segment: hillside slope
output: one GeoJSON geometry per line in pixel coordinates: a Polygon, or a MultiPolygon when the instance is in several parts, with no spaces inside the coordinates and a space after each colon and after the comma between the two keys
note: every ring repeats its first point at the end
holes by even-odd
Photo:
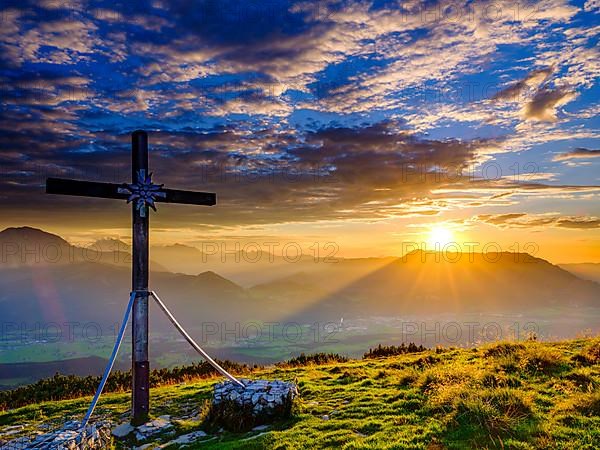
{"type": "MultiPolygon", "coordinates": [[[[291,420],[275,424],[269,429],[240,434],[208,430],[207,436],[190,448],[412,448],[416,449],[493,448],[553,449],[560,448],[592,449],[600,440],[600,338],[551,343],[528,342],[514,343],[501,342],[474,349],[453,349],[429,350],[421,353],[332,364],[261,369],[254,372],[252,378],[295,380],[299,385],[301,399],[291,420]]],[[[202,418],[217,378],[152,389],[152,413],[156,416],[170,414],[177,436],[202,428],[202,418]]],[[[58,423],[68,417],[80,419],[90,399],[85,399],[38,404],[0,413],[0,437],[11,426],[22,424],[26,433],[40,428],[42,423],[58,423]]],[[[97,410],[98,414],[117,423],[125,421],[130,397],[124,393],[104,395],[97,410]]],[[[154,443],[172,441],[174,436],[162,435],[154,443]]]]}
{"type": "Polygon", "coordinates": [[[255,286],[250,290],[265,299],[285,299],[288,309],[293,312],[289,320],[307,320],[318,316],[320,320],[337,320],[341,317],[365,316],[366,311],[370,315],[391,316],[414,314],[520,312],[536,309],[565,308],[565,314],[580,308],[597,308],[600,304],[600,284],[581,279],[569,272],[545,260],[523,253],[502,253],[490,255],[481,253],[444,255],[440,253],[417,251],[371,270],[358,272],[347,261],[323,266],[320,272],[299,274],[255,286]]]}
{"type": "Polygon", "coordinates": [[[582,263],[578,264],[561,264],[558,266],[572,273],[581,279],[593,281],[600,283],[600,263],[582,263]]]}
{"type": "MultiPolygon", "coordinates": [[[[25,318],[30,323],[40,322],[44,323],[53,322],[61,324],[67,322],[85,323],[92,322],[99,324],[104,331],[119,322],[130,291],[131,276],[129,267],[88,262],[0,269],[0,314],[6,322],[21,323],[25,318]]],[[[195,276],[162,272],[152,272],[152,288],[159,292],[177,315],[187,324],[209,319],[213,320],[249,317],[252,310],[247,293],[238,285],[211,272],[203,273],[195,276]],[[214,305],[225,304],[229,307],[220,317],[214,305]]],[[[165,329],[172,329],[168,322],[158,323],[165,329]]]]}

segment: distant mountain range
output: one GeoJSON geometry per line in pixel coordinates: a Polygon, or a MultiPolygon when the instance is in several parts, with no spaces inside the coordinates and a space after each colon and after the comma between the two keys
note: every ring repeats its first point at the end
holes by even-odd
{"type": "MultiPolygon", "coordinates": [[[[8,228],[0,232],[0,268],[38,267],[43,266],[68,264],[86,262],[100,263],[130,267],[131,257],[130,247],[120,241],[108,239],[98,241],[90,246],[82,247],[70,244],[64,239],[55,235],[33,227],[22,227],[8,228]]],[[[151,260],[152,269],[158,271],[167,271],[164,267],[151,260]]]]}
{"type": "MultiPolygon", "coordinates": [[[[120,321],[131,289],[131,275],[128,267],[96,263],[81,262],[79,263],[0,269],[0,314],[2,321],[18,324],[25,322],[31,325],[38,322],[62,324],[68,322],[86,323],[95,322],[107,329],[120,321]]],[[[241,319],[248,316],[252,305],[248,294],[243,288],[213,272],[206,272],[195,276],[162,272],[152,272],[152,289],[157,290],[181,320],[191,326],[198,320],[203,321],[241,319]]],[[[163,322],[164,328],[171,329],[170,324],[163,322]]]]}
{"type": "MultiPolygon", "coordinates": [[[[161,264],[154,264],[151,276],[151,288],[156,289],[185,325],[193,326],[202,321],[285,320],[321,320],[343,317],[361,316],[508,311],[552,307],[579,308],[600,306],[600,284],[581,278],[558,266],[526,254],[503,253],[494,255],[455,255],[451,258],[443,258],[437,253],[414,252],[402,258],[341,259],[336,263],[317,263],[306,260],[293,264],[280,261],[257,263],[242,263],[224,267],[250,279],[256,275],[256,285],[246,288],[208,269],[197,275],[168,272],[162,265],[164,259],[175,259],[180,251],[195,259],[195,248],[174,246],[152,251],[161,264]]],[[[4,322],[94,322],[111,325],[119,321],[130,290],[130,264],[107,249],[99,248],[86,255],[83,249],[73,246],[60,237],[40,230],[25,227],[6,229],[0,233],[2,260],[0,267],[0,316],[4,322]],[[35,248],[40,249],[40,258],[36,259],[35,248]],[[60,258],[52,256],[62,251],[60,258]]],[[[201,266],[207,269],[211,266],[206,260],[201,266]]],[[[171,328],[164,320],[159,326],[171,328]]]]}
{"type": "Polygon", "coordinates": [[[461,313],[474,312],[522,312],[530,309],[600,307],[600,285],[594,282],[583,280],[563,269],[546,261],[527,254],[504,253],[484,255],[480,254],[456,254],[449,258],[443,258],[440,254],[417,251],[369,271],[350,271],[353,261],[345,261],[314,274],[300,273],[285,279],[259,285],[250,290],[266,298],[284,297],[299,308],[304,304],[302,316],[311,317],[318,316],[337,317],[342,310],[347,317],[369,312],[383,316],[407,314],[461,313]]]}

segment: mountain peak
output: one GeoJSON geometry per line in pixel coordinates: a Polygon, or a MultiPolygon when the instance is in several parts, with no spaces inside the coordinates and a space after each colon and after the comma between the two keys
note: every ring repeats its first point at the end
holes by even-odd
{"type": "Polygon", "coordinates": [[[196,275],[195,280],[198,285],[204,288],[213,289],[223,289],[227,290],[244,291],[241,287],[232,281],[212,271],[206,271],[196,275]]]}
{"type": "Polygon", "coordinates": [[[195,247],[194,247],[180,243],[175,243],[165,246],[167,247],[174,248],[191,249],[195,249],[195,247]]]}
{"type": "Polygon", "coordinates": [[[485,253],[479,252],[459,252],[426,250],[418,249],[407,253],[397,260],[403,263],[472,263],[507,264],[512,263],[516,264],[525,263],[529,264],[534,263],[538,263],[552,265],[551,263],[544,259],[536,257],[528,253],[520,252],[507,252],[503,251],[499,252],[490,251],[485,253]]]}
{"type": "Polygon", "coordinates": [[[197,274],[197,278],[205,279],[208,280],[212,279],[219,280],[228,280],[215,272],[210,270],[197,274]]]}
{"type": "Polygon", "coordinates": [[[69,245],[68,242],[59,236],[34,227],[25,226],[21,227],[10,227],[0,231],[0,240],[5,241],[11,241],[16,244],[29,243],[35,243],[46,244],[51,243],[63,245],[69,245]]]}
{"type": "Polygon", "coordinates": [[[109,251],[126,251],[131,250],[131,246],[125,242],[119,239],[113,238],[103,238],[96,241],[94,245],[102,251],[106,252],[109,251]]]}

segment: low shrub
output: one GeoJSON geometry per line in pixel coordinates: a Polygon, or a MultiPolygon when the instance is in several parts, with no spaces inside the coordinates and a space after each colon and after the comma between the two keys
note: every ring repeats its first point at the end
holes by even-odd
{"type": "Polygon", "coordinates": [[[318,353],[306,355],[305,353],[302,353],[298,356],[276,364],[277,367],[300,367],[310,365],[319,365],[337,362],[343,363],[349,361],[349,358],[335,353],[318,353]]]}
{"type": "Polygon", "coordinates": [[[582,369],[574,371],[565,375],[564,378],[568,380],[574,384],[578,388],[585,391],[591,391],[598,388],[598,383],[595,381],[590,372],[588,368],[582,368],[582,369]]]}
{"type": "Polygon", "coordinates": [[[385,370],[380,370],[375,376],[374,378],[377,380],[380,380],[385,378],[389,375],[388,374],[385,370]]]}
{"type": "Polygon", "coordinates": [[[400,355],[410,353],[416,353],[428,350],[422,345],[418,346],[412,342],[407,345],[403,343],[399,346],[383,346],[380,344],[375,348],[370,350],[364,354],[363,359],[377,358],[400,355]]]}
{"type": "Polygon", "coordinates": [[[397,381],[399,386],[406,386],[410,385],[414,383],[418,380],[420,374],[415,369],[411,368],[407,368],[398,373],[396,376],[397,381]]]}
{"type": "Polygon", "coordinates": [[[501,342],[490,346],[484,350],[483,357],[504,357],[509,355],[513,355],[521,351],[525,350],[525,345],[520,343],[506,342],[501,342]]]}
{"type": "Polygon", "coordinates": [[[559,352],[551,348],[537,344],[527,346],[526,351],[522,353],[520,368],[532,374],[538,374],[551,375],[567,367],[566,363],[559,352]]]}
{"type": "Polygon", "coordinates": [[[576,362],[585,365],[589,365],[600,364],[600,339],[595,339],[581,352],[571,358],[576,362]]]}
{"type": "Polygon", "coordinates": [[[416,360],[413,364],[416,367],[422,369],[422,368],[432,366],[439,362],[440,360],[439,358],[429,355],[427,355],[416,360]]]}
{"type": "Polygon", "coordinates": [[[562,422],[572,422],[578,420],[579,416],[596,417],[600,416],[600,391],[592,391],[594,392],[578,393],[572,395],[566,399],[555,408],[554,412],[557,417],[561,417],[562,422]]]}
{"type": "Polygon", "coordinates": [[[434,398],[444,391],[447,392],[450,387],[463,387],[472,385],[474,382],[474,376],[475,374],[463,368],[455,368],[450,370],[446,367],[435,367],[425,370],[420,376],[417,385],[423,393],[427,393],[433,396],[434,398]]]}
{"type": "Polygon", "coordinates": [[[519,421],[531,417],[532,413],[531,406],[519,392],[511,389],[496,388],[483,390],[471,389],[464,391],[453,400],[454,421],[462,425],[475,425],[490,433],[506,433],[515,428],[519,421]]]}
{"type": "MultiPolygon", "coordinates": [[[[53,377],[40,380],[35,383],[12,390],[0,392],[0,410],[5,410],[46,401],[51,401],[77,398],[94,394],[101,380],[100,376],[87,376],[83,377],[72,375],[62,375],[57,373],[53,377]]],[[[190,381],[197,379],[206,378],[218,375],[217,371],[208,362],[192,363],[188,366],[178,366],[171,369],[153,369],[150,374],[150,383],[152,387],[190,381]]],[[[108,379],[103,392],[123,392],[131,389],[131,372],[114,371],[108,379]]],[[[217,362],[230,373],[241,374],[249,374],[254,369],[244,364],[240,364],[226,360],[217,362]]]]}
{"type": "Polygon", "coordinates": [[[506,377],[496,373],[485,372],[481,378],[481,384],[485,387],[490,388],[507,387],[508,385],[506,377]]]}
{"type": "Polygon", "coordinates": [[[590,416],[600,416],[600,392],[597,391],[592,393],[581,395],[576,402],[576,407],[583,415],[590,416]]]}
{"type": "Polygon", "coordinates": [[[529,341],[525,344],[521,343],[502,342],[491,346],[484,350],[484,357],[489,358],[494,358],[497,366],[503,371],[510,374],[518,373],[523,371],[529,374],[538,375],[552,375],[568,367],[567,363],[558,351],[548,346],[535,341],[529,341]]]}
{"type": "Polygon", "coordinates": [[[364,380],[368,377],[361,371],[345,371],[343,374],[338,377],[337,381],[341,384],[349,384],[364,380]]]}

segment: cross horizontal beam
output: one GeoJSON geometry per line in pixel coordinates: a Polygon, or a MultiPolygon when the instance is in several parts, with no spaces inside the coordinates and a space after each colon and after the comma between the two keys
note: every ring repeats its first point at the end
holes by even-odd
{"type": "Polygon", "coordinates": [[[46,183],[46,193],[51,194],[67,195],[93,197],[116,199],[126,199],[130,196],[125,193],[119,193],[118,189],[122,185],[113,183],[95,182],[56,178],[47,178],[46,183]]]}
{"type": "MultiPolygon", "coordinates": [[[[122,184],[99,182],[95,182],[56,178],[48,178],[46,182],[46,193],[53,194],[79,196],[128,200],[129,194],[119,192],[119,188],[123,188],[122,184]]],[[[162,188],[161,191],[165,193],[165,197],[157,197],[154,201],[165,203],[190,204],[208,206],[214,206],[216,203],[216,193],[200,192],[162,188]]]]}

